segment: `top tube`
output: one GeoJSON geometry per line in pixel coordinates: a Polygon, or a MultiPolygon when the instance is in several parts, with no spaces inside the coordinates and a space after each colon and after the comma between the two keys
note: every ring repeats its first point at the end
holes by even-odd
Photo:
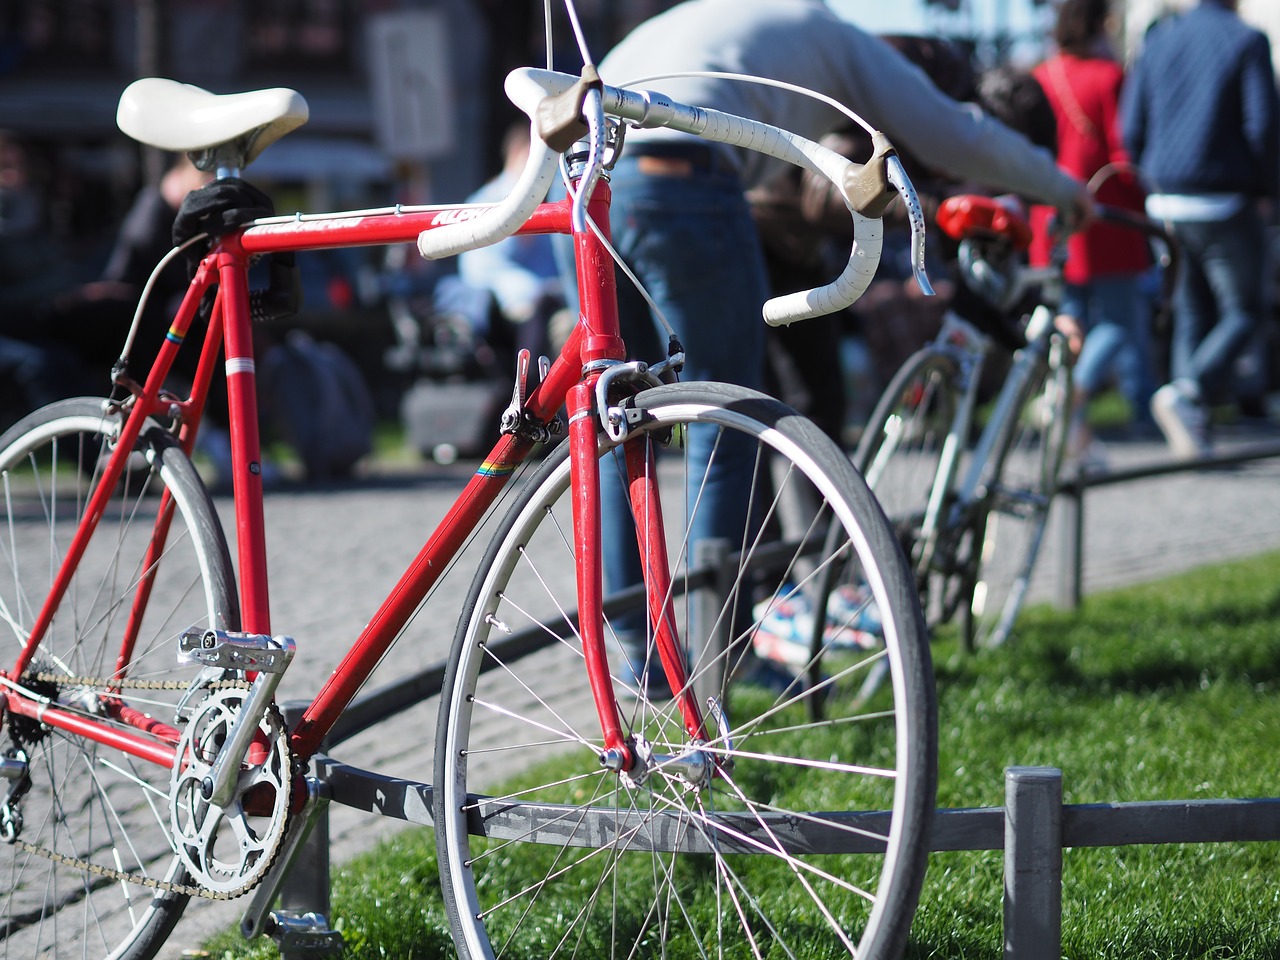
{"type": "MultiPolygon", "coordinates": [[[[257,221],[243,228],[239,236],[238,246],[248,254],[329,249],[345,247],[415,243],[422,232],[470,220],[487,209],[489,205],[457,204],[420,207],[393,207],[362,211],[319,214],[300,214],[257,221]]],[[[541,203],[530,218],[517,230],[516,234],[567,234],[571,232],[571,209],[567,200],[541,203]]]]}

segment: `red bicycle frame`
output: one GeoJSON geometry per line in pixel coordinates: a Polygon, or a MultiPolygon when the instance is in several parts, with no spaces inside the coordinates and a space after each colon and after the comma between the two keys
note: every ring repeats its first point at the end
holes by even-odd
{"type": "MultiPolygon", "coordinates": [[[[271,635],[254,358],[247,277],[250,258],[264,254],[415,242],[420,232],[475,215],[475,207],[459,206],[303,218],[265,223],[229,233],[216,243],[197,271],[146,382],[136,390],[119,441],[10,679],[21,678],[50,623],[147,417],[159,414],[180,420],[179,442],[190,454],[221,348],[225,350],[240,584],[240,629],[251,634],[271,635]],[[215,290],[209,326],[189,398],[180,401],[163,393],[164,381],[208,291],[215,290]]],[[[548,374],[527,397],[526,410],[545,424],[565,405],[568,412],[580,625],[588,676],[607,752],[615,752],[629,768],[633,758],[624,739],[605,651],[600,521],[596,361],[624,361],[626,348],[620,335],[613,262],[603,243],[589,231],[574,235],[581,316],[548,374]]],[[[503,434],[290,733],[292,747],[301,760],[309,759],[535,444],[530,438],[503,434]]],[[[696,738],[704,735],[701,713],[688,684],[670,604],[670,579],[650,453],[642,443],[627,443],[626,461],[641,553],[645,559],[649,610],[660,655],[673,689],[684,690],[679,703],[687,731],[696,738]]],[[[172,766],[177,732],[122,707],[114,718],[140,730],[135,735],[8,689],[9,710],[114,747],[151,762],[172,766]]],[[[571,233],[571,203],[566,200],[542,203],[518,233],[571,233]]],[[[117,674],[124,676],[151,581],[141,578],[120,651],[117,674]]],[[[173,506],[167,494],[160,503],[146,569],[162,556],[173,506]]],[[[588,212],[607,237],[610,191],[606,182],[598,184],[588,212]]]]}

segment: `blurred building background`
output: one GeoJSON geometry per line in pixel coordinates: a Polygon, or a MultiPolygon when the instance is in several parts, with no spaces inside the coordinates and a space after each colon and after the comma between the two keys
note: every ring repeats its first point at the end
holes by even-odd
{"type": "MultiPolygon", "coordinates": [[[[5,0],[0,5],[0,127],[27,142],[40,183],[48,195],[53,228],[89,273],[140,184],[158,180],[166,159],[129,142],[114,127],[115,106],[121,89],[136,77],[162,74],[221,93],[282,84],[300,90],[312,108],[309,124],[274,147],[254,165],[254,178],[269,181],[279,205],[312,211],[367,203],[460,199],[498,169],[500,136],[514,115],[501,95],[501,78],[514,65],[544,62],[543,0],[5,0]]],[[[1036,59],[1053,13],[1047,0],[907,0],[887,6],[832,0],[832,6],[871,29],[932,32],[960,39],[988,59],[1019,53],[1023,59],[1036,59]]],[[[578,0],[579,14],[592,49],[601,54],[636,21],[672,5],[675,0],[578,0]]],[[[1127,0],[1126,47],[1155,17],[1190,0],[1127,0]]],[[[1271,31],[1280,52],[1280,0],[1240,0],[1244,15],[1271,31]]],[[[577,69],[571,31],[563,21],[555,26],[557,65],[577,69]]]]}
{"type": "MultiPolygon", "coordinates": [[[[404,203],[460,201],[499,170],[502,135],[517,115],[502,94],[502,79],[513,66],[546,63],[544,0],[0,0],[0,132],[25,147],[30,189],[39,194],[50,252],[45,262],[70,284],[98,277],[121,223],[140,189],[157,184],[170,159],[125,138],[114,124],[118,96],[127,83],[142,76],[166,76],[220,93],[286,85],[303,93],[311,109],[310,121],[256,159],[248,175],[272,195],[278,212],[336,210],[404,203]]],[[[453,261],[427,264],[406,246],[309,253],[300,256],[305,306],[296,324],[347,349],[378,389],[380,413],[393,412],[401,392],[423,372],[424,341],[436,357],[474,354],[472,341],[457,338],[437,295],[453,261]]],[[[827,0],[833,9],[872,32],[945,36],[965,47],[980,67],[1009,62],[1028,67],[1043,56],[1056,11],[1052,0],[827,0]]],[[[598,59],[638,21],[673,5],[678,0],[575,0],[587,43],[598,59]]],[[[1119,11],[1117,44],[1132,54],[1152,21],[1195,0],[1114,0],[1119,11]]],[[[555,67],[576,73],[581,61],[560,0],[552,0],[555,67]]],[[[1271,34],[1274,54],[1280,59],[1280,0],[1239,0],[1242,16],[1271,34]]],[[[0,150],[0,191],[6,188],[5,156],[0,150]]]]}
{"type": "MultiPolygon", "coordinates": [[[[137,76],[166,76],[222,93],[283,84],[301,91],[311,107],[311,121],[254,163],[254,178],[269,181],[278,205],[316,210],[367,202],[462,198],[498,169],[500,134],[512,115],[501,97],[501,78],[513,65],[545,62],[541,0],[5,0],[0,5],[0,128],[25,141],[33,161],[33,172],[49,199],[52,226],[89,274],[141,183],[157,181],[167,160],[124,139],[114,124],[119,92],[137,76]]],[[[658,0],[578,0],[583,24],[596,49],[604,49],[634,21],[672,4],[658,0]]],[[[571,32],[561,24],[559,38],[570,41],[571,32]]]]}

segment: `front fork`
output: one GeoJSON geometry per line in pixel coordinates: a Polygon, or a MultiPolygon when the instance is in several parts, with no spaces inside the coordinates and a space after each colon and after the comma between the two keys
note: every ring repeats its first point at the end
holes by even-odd
{"type": "Polygon", "coordinates": [[[657,480],[654,452],[647,433],[624,442],[624,447],[628,481],[628,496],[635,522],[642,565],[649,622],[653,627],[655,645],[672,691],[676,692],[678,705],[688,734],[695,739],[706,738],[702,718],[686,668],[687,661],[674,619],[672,581],[667,552],[667,544],[657,480]]]}
{"type": "MultiPolygon", "coordinates": [[[[650,761],[638,752],[635,740],[624,733],[607,656],[603,612],[603,569],[600,528],[601,511],[598,443],[601,424],[591,383],[577,384],[568,395],[569,431],[576,567],[581,633],[588,677],[603,736],[602,764],[616,772],[634,775],[650,761]]],[[[659,656],[672,690],[677,691],[678,705],[686,732],[695,743],[705,742],[709,736],[689,678],[672,608],[673,592],[652,447],[646,433],[623,441],[630,499],[643,566],[647,610],[659,656]]]]}

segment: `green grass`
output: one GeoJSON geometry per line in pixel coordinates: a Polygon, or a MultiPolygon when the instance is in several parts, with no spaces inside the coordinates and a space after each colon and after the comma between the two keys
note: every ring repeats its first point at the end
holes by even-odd
{"type": "MultiPolygon", "coordinates": [[[[1280,554],[1204,570],[1157,584],[1089,598],[1079,615],[1044,609],[1028,610],[1011,646],[968,656],[946,635],[934,646],[940,713],[940,807],[1002,806],[1004,767],[1045,764],[1063,769],[1064,803],[1269,796],[1280,794],[1280,565],[1280,554]]],[[[1117,847],[1065,851],[1063,867],[1063,956],[1070,958],[1280,958],[1280,842],[1117,847]]],[[[347,958],[451,958],[430,833],[413,832],[334,871],[332,914],[347,941],[347,958]]],[[[933,854],[907,954],[913,958],[996,958],[1002,955],[1002,852],[933,854]]],[[[277,957],[269,940],[246,945],[231,933],[208,946],[214,958],[277,957]]]]}
{"type": "MultiPolygon", "coordinates": [[[[1048,765],[1062,769],[1064,803],[1276,796],[1280,778],[1280,555],[1207,569],[1185,577],[1089,599],[1080,617],[1043,609],[1027,611],[1011,648],[970,658],[945,641],[935,651],[940,707],[940,806],[1001,806],[1004,787],[1000,772],[1009,765],[1048,765]]],[[[1063,956],[1074,958],[1272,958],[1280,956],[1280,843],[1173,845],[1067,850],[1063,862],[1063,956]]],[[[934,854],[913,931],[912,957],[999,957],[1002,940],[1002,853],[934,854]]]]}
{"type": "Polygon", "coordinates": [[[1089,404],[1087,416],[1090,426],[1096,430],[1126,426],[1133,420],[1133,412],[1125,398],[1117,391],[1107,390],[1092,398],[1089,404]]]}

